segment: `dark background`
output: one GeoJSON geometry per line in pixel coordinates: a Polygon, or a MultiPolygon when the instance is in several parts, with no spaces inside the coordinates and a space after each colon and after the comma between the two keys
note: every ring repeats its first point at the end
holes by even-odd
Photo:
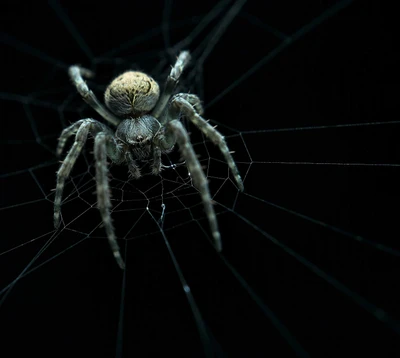
{"type": "MultiPolygon", "coordinates": [[[[338,1],[247,2],[205,61],[203,72],[195,71],[196,57],[180,87],[202,95],[207,114],[225,135],[245,178],[245,193],[238,195],[232,183],[210,179],[224,245],[223,257],[216,254],[207,239],[207,225],[197,194],[168,200],[164,231],[201,314],[209,339],[208,347],[216,357],[287,357],[305,352],[314,357],[371,356],[394,357],[399,350],[398,251],[387,253],[378,244],[398,250],[399,136],[398,109],[394,26],[393,11],[377,1],[356,1],[300,36],[303,26],[310,23],[338,1]],[[291,36],[292,42],[226,95],[219,94],[291,36]],[[275,318],[289,330],[303,348],[281,336],[275,318]],[[335,231],[287,211],[288,209],[333,226],[335,231]],[[297,128],[317,126],[326,128],[303,130],[297,128]]],[[[127,68],[143,69],[162,83],[176,54],[172,48],[209,14],[214,2],[188,3],[180,1],[166,2],[113,2],[103,6],[96,2],[38,4],[24,1],[4,4],[2,15],[2,171],[2,220],[4,227],[0,252],[1,289],[33,268],[39,267],[2,295],[0,323],[5,333],[1,344],[4,357],[72,355],[76,357],[149,356],[204,357],[204,349],[193,314],[163,237],[149,214],[143,217],[134,232],[138,239],[120,242],[128,265],[123,276],[110,255],[101,227],[88,239],[82,233],[92,231],[100,218],[94,209],[82,215],[86,200],[94,204],[93,191],[82,192],[83,200],[67,202],[62,212],[66,221],[78,217],[71,230],[63,230],[49,246],[43,246],[52,238],[52,197],[58,160],[52,151],[62,127],[86,115],[97,117],[75,96],[66,74],[67,66],[76,62],[93,69],[99,75],[91,86],[99,96],[111,78],[127,68]],[[147,33],[148,40],[133,42],[113,55],[99,56],[147,33]],[[75,27],[69,30],[59,13],[67,15],[75,27]],[[46,251],[30,266],[31,259],[44,247],[46,251]],[[73,35],[75,30],[82,36],[89,50],[73,35]],[[27,242],[49,232],[43,239],[27,242]]],[[[125,202],[113,218],[119,236],[132,226],[132,215],[144,212],[143,196],[137,212],[125,202]]],[[[214,147],[202,145],[204,139],[189,126],[201,158],[220,158],[214,147]]],[[[221,21],[220,15],[187,48],[194,52],[221,21]]],[[[74,174],[84,173],[92,159],[90,148],[78,163],[74,174]]],[[[208,170],[210,176],[226,177],[226,169],[213,160],[208,170]]],[[[138,190],[148,190],[159,178],[145,177],[137,183],[138,190]]],[[[113,167],[112,178],[126,181],[126,169],[113,167]]],[[[160,212],[157,198],[149,204],[154,213],[160,212]]],[[[113,191],[114,199],[120,200],[118,191],[113,191]]],[[[178,153],[169,158],[178,163],[178,153]]],[[[164,173],[172,181],[175,173],[164,173]]]]}

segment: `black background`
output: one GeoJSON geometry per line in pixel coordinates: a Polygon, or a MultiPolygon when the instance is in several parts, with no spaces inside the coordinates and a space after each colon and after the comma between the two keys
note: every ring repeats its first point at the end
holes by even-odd
{"type": "MultiPolygon", "coordinates": [[[[221,188],[219,179],[210,180],[210,189],[214,193],[224,247],[223,258],[216,254],[207,240],[207,225],[197,195],[184,196],[184,205],[193,209],[184,211],[177,200],[167,201],[166,235],[206,325],[215,357],[290,357],[303,351],[292,347],[232,272],[236,272],[312,357],[372,356],[394,357],[399,348],[394,319],[399,319],[398,256],[384,252],[371,242],[400,250],[398,222],[399,176],[399,160],[399,123],[372,125],[366,123],[395,121],[398,116],[395,45],[391,10],[376,1],[356,1],[297,39],[296,32],[330,7],[335,1],[267,2],[248,1],[204,63],[203,75],[188,70],[189,81],[182,80],[182,87],[202,95],[207,114],[225,135],[245,178],[245,194],[237,194],[232,182],[221,188]],[[283,42],[282,36],[295,34],[291,44],[227,94],[219,97],[221,92],[283,42]],[[278,208],[284,207],[355,235],[344,235],[278,208]],[[265,162],[357,163],[373,165],[269,164],[265,162]],[[378,306],[392,318],[384,322],[371,313],[378,306]],[[344,125],[361,125],[304,130],[280,130],[289,128],[344,125]],[[313,266],[301,264],[298,254],[313,266]],[[334,280],[328,283],[320,270],[334,280]],[[356,235],[370,241],[359,242],[356,235]],[[356,294],[348,293],[339,282],[356,294]]],[[[170,49],[209,13],[214,2],[172,2],[167,28],[162,20],[169,2],[111,2],[104,5],[90,1],[78,4],[19,2],[3,5],[2,131],[3,212],[4,229],[1,242],[1,289],[18,277],[51,235],[27,245],[28,241],[52,230],[52,194],[58,162],[52,151],[62,126],[94,112],[58,110],[72,92],[64,67],[77,62],[96,70],[98,82],[90,84],[99,95],[109,80],[128,66],[150,73],[161,82],[176,54],[170,49]],[[57,13],[62,8],[93,54],[84,51],[57,13]],[[142,34],[150,34],[147,40],[133,43],[114,55],[99,56],[142,34]],[[46,108],[43,104],[56,103],[55,108],[46,108]],[[26,170],[44,164],[43,169],[26,170]]],[[[184,357],[205,356],[192,313],[163,238],[150,216],[145,215],[134,232],[140,239],[120,243],[127,256],[127,269],[123,277],[111,255],[100,228],[92,237],[45,264],[18,282],[8,293],[0,309],[1,325],[6,332],[2,337],[2,357],[18,357],[28,354],[41,356],[110,357],[120,354],[127,357],[165,356],[184,357]]],[[[79,234],[93,229],[99,218],[95,209],[78,217],[74,232],[65,229],[32,266],[45,262],[86,237],[79,234]]],[[[139,210],[114,215],[117,234],[132,226],[132,213],[143,213],[143,199],[139,210]]],[[[84,211],[75,200],[63,208],[64,220],[71,220],[84,211]]],[[[220,21],[219,16],[188,48],[193,52],[220,21]]],[[[158,178],[144,177],[137,186],[142,191],[157,183],[158,178]]],[[[217,162],[208,169],[211,176],[226,177],[217,162]]],[[[124,179],[125,168],[113,168],[113,177],[124,179]]],[[[80,161],[75,173],[84,172],[88,162],[80,161]]],[[[159,201],[149,203],[154,214],[159,211],[159,201]]],[[[203,145],[198,145],[200,158],[208,157],[203,145]]],[[[191,128],[193,143],[203,139],[191,128]]],[[[219,158],[218,152],[208,146],[212,158],[219,158]]],[[[93,203],[93,193],[89,191],[86,199],[93,203]]],[[[83,108],[77,97],[71,103],[83,108]]],[[[84,158],[91,162],[90,149],[84,158]]]]}

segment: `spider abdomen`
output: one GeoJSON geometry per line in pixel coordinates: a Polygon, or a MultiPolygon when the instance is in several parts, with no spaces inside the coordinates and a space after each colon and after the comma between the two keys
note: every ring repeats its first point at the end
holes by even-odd
{"type": "Polygon", "coordinates": [[[158,84],[149,76],[142,72],[128,71],[115,78],[106,89],[104,97],[106,106],[116,115],[124,118],[129,117],[138,117],[149,112],[153,109],[159,98],[160,92],[158,84]]]}

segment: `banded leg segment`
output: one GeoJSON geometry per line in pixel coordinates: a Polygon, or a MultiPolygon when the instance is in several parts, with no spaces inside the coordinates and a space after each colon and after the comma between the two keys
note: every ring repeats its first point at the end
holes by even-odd
{"type": "Polygon", "coordinates": [[[166,126],[165,136],[159,143],[160,147],[167,149],[171,147],[171,143],[176,140],[178,144],[181,154],[185,161],[192,178],[195,186],[199,191],[209,223],[215,246],[218,252],[222,251],[222,244],[215,212],[213,207],[212,200],[209,190],[207,179],[202,169],[201,165],[193,148],[190,142],[189,135],[179,120],[171,120],[166,126]]]}
{"type": "MultiPolygon", "coordinates": [[[[105,131],[110,132],[110,130],[103,124],[92,119],[83,119],[74,123],[70,126],[64,129],[60,137],[57,151],[57,155],[61,154],[67,140],[71,136],[75,134],[75,140],[70,150],[64,159],[57,174],[57,180],[54,203],[54,224],[55,228],[58,228],[60,224],[61,204],[62,196],[64,189],[66,179],[69,177],[73,167],[86,142],[89,133],[94,136],[98,133],[105,131]]],[[[107,134],[111,137],[107,144],[107,155],[116,162],[120,162],[122,155],[120,150],[111,134],[107,134]]]]}
{"type": "Polygon", "coordinates": [[[113,139],[110,135],[103,132],[96,134],[94,148],[94,152],[96,163],[96,178],[98,206],[110,246],[113,254],[120,268],[124,270],[125,264],[120,253],[120,249],[116,239],[115,232],[112,222],[110,211],[112,206],[110,198],[110,191],[108,179],[107,152],[107,143],[113,139]]]}
{"type": "Polygon", "coordinates": [[[188,51],[182,51],[179,55],[175,64],[171,70],[170,74],[167,79],[162,93],[156,106],[152,111],[151,115],[158,119],[163,112],[168,102],[171,97],[181,75],[184,69],[190,61],[190,55],[188,51]]]}
{"type": "Polygon", "coordinates": [[[214,145],[218,146],[219,149],[223,155],[233,175],[235,181],[240,191],[244,191],[244,185],[240,175],[239,171],[231,154],[225,140],[223,136],[203,118],[198,114],[193,104],[188,101],[182,95],[176,95],[172,100],[171,107],[175,107],[177,109],[181,112],[212,141],[214,145]]]}
{"type": "MultiPolygon", "coordinates": [[[[57,228],[59,227],[60,223],[61,201],[66,179],[68,178],[73,167],[78,157],[81,152],[83,147],[87,140],[88,135],[93,122],[94,121],[90,119],[86,119],[81,121],[79,128],[76,129],[74,124],[74,128],[68,133],[72,133],[76,130],[76,134],[75,141],[67,155],[62,163],[61,167],[57,173],[57,181],[55,193],[54,208],[54,227],[57,228]]],[[[64,145],[66,139],[63,139],[64,145]]],[[[63,149],[61,147],[60,151],[63,149]]]]}
{"type": "Polygon", "coordinates": [[[58,140],[58,144],[56,153],[58,157],[59,156],[61,155],[64,149],[66,142],[67,141],[69,137],[76,134],[78,130],[84,122],[91,121],[92,121],[92,130],[94,129],[93,126],[95,126],[96,133],[101,131],[112,132],[106,126],[101,123],[91,119],[81,119],[63,130],[58,140]]]}
{"type": "Polygon", "coordinates": [[[75,65],[70,67],[68,72],[71,79],[80,94],[86,103],[87,103],[95,110],[105,119],[112,124],[116,126],[120,123],[120,120],[112,113],[105,108],[100,102],[95,95],[89,88],[83,78],[83,77],[90,78],[94,77],[94,73],[89,70],[75,65]]]}
{"type": "Polygon", "coordinates": [[[153,160],[151,166],[152,174],[155,175],[159,175],[161,171],[162,166],[161,157],[162,153],[160,148],[158,146],[154,146],[153,149],[153,160]]]}

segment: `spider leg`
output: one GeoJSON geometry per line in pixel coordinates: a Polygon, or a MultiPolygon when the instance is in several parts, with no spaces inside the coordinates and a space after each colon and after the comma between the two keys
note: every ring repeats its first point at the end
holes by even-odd
{"type": "Polygon", "coordinates": [[[73,127],[72,133],[78,125],[74,126],[79,123],[79,128],[77,128],[76,133],[75,141],[63,162],[57,174],[57,181],[55,193],[54,208],[54,224],[55,228],[59,228],[60,220],[61,202],[65,181],[69,176],[72,169],[87,139],[88,134],[91,127],[93,123],[96,123],[91,119],[85,119],[75,123],[71,126],[69,128],[73,127]]]}
{"type": "MultiPolygon", "coordinates": [[[[235,181],[240,191],[244,191],[244,185],[234,160],[231,154],[224,138],[220,133],[203,118],[199,115],[193,105],[185,98],[185,94],[179,94],[174,96],[171,103],[171,106],[176,108],[175,109],[171,108],[171,111],[174,115],[178,111],[182,112],[185,116],[209,138],[214,144],[218,146],[226,161],[233,175],[235,181]]],[[[168,119],[171,119],[170,115],[168,119]]]]}
{"type": "Polygon", "coordinates": [[[179,55],[175,64],[172,68],[169,76],[168,77],[164,86],[164,89],[156,105],[151,114],[154,117],[158,119],[161,115],[165,108],[168,102],[171,97],[181,75],[184,69],[187,65],[190,59],[190,55],[188,51],[182,51],[179,55]]]}
{"type": "Polygon", "coordinates": [[[96,178],[98,206],[112,252],[120,268],[124,270],[125,265],[120,253],[120,249],[117,242],[111,218],[110,211],[111,206],[109,183],[108,184],[107,150],[107,143],[114,138],[112,136],[103,132],[99,132],[95,137],[94,150],[94,154],[96,161],[96,178]]]}
{"type": "MultiPolygon", "coordinates": [[[[55,228],[58,228],[60,224],[61,202],[66,179],[68,178],[75,163],[85,143],[86,143],[88,134],[96,135],[98,133],[106,130],[109,131],[107,127],[100,123],[92,119],[83,119],[74,123],[70,126],[64,129],[59,140],[60,141],[57,150],[57,154],[61,154],[63,148],[68,137],[76,133],[75,141],[67,155],[64,159],[57,174],[57,180],[54,203],[54,224],[55,228]]],[[[114,141],[109,143],[108,150],[108,154],[113,161],[117,163],[122,161],[120,151],[115,142],[114,141]]]]}
{"type": "Polygon", "coordinates": [[[189,136],[187,132],[180,121],[175,119],[168,122],[165,129],[165,133],[156,139],[161,148],[167,150],[171,148],[174,144],[176,140],[182,155],[193,180],[194,185],[198,189],[201,196],[210,227],[216,249],[219,253],[222,249],[222,244],[218,227],[218,225],[209,190],[207,179],[201,167],[201,165],[196,155],[190,142],[189,136]]]}
{"type": "Polygon", "coordinates": [[[69,68],[68,72],[71,79],[80,94],[86,103],[87,103],[95,110],[105,119],[112,124],[116,126],[119,124],[120,120],[103,106],[92,91],[89,88],[83,79],[83,77],[89,78],[94,77],[94,73],[91,71],[81,67],[74,65],[69,68]]]}
{"type": "MultiPolygon", "coordinates": [[[[61,155],[65,146],[66,142],[70,136],[75,135],[80,127],[84,122],[88,120],[89,119],[81,119],[63,130],[58,140],[58,144],[56,153],[58,157],[59,156],[61,155]]],[[[112,132],[106,126],[99,122],[96,122],[96,126],[98,127],[97,131],[103,131],[112,132]]]]}

